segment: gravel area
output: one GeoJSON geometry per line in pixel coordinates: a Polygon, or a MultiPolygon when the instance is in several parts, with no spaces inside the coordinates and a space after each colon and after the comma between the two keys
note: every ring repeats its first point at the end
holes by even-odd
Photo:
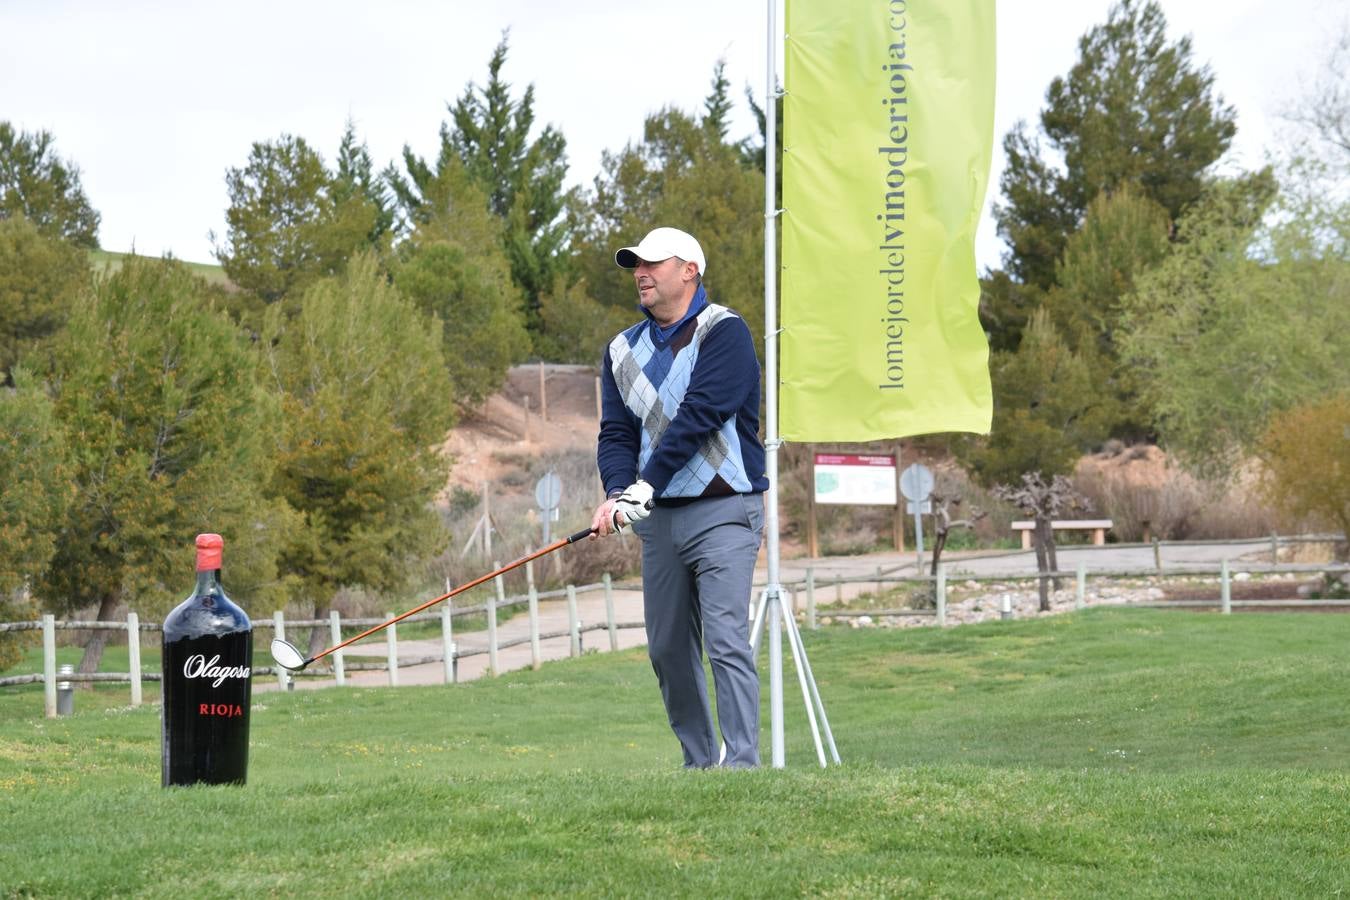
{"type": "MultiPolygon", "coordinates": [[[[1005,597],[1013,619],[1033,618],[1073,611],[1077,606],[1076,580],[1071,577],[1061,580],[1061,589],[1050,593],[1050,611],[1039,610],[1039,595],[1034,583],[1027,581],[991,582],[959,581],[948,586],[946,621],[948,626],[1002,619],[1005,597]]],[[[1086,579],[1083,607],[1156,603],[1172,600],[1211,600],[1217,604],[1220,593],[1219,577],[1161,578],[1143,576],[1135,579],[1086,579]]],[[[1308,596],[1315,585],[1304,576],[1290,573],[1254,579],[1249,572],[1233,572],[1230,590],[1230,599],[1296,599],[1308,596]]],[[[932,615],[891,615],[831,616],[828,606],[816,610],[821,625],[839,624],[857,628],[877,627],[894,628],[928,627],[936,622],[932,615]]]]}

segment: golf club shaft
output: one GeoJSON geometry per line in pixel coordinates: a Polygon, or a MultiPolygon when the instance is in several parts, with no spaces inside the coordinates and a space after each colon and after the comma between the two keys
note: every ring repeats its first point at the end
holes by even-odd
{"type": "Polygon", "coordinates": [[[306,666],[409,617],[425,610],[456,595],[480,585],[536,559],[593,534],[596,529],[588,528],[551,543],[542,548],[481,577],[459,586],[448,592],[322,651],[304,662],[306,666]]]}

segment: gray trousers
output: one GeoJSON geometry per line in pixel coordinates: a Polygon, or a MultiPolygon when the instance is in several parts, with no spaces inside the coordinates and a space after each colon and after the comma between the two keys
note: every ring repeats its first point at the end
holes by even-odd
{"type": "Polygon", "coordinates": [[[718,723],[726,749],[725,766],[746,767],[759,765],[759,681],[749,643],[748,613],[755,564],[762,538],[764,509],[762,494],[752,494],[700,499],[683,506],[657,507],[647,519],[634,525],[643,542],[644,609],[649,652],[672,728],[681,745],[686,767],[716,766],[719,754],[702,661],[704,647],[710,662],[716,693],[718,723]]]}

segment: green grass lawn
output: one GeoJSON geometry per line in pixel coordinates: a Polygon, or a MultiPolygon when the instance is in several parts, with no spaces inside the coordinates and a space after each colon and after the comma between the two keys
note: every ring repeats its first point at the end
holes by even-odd
{"type": "Polygon", "coordinates": [[[477,896],[561,894],[644,896],[1327,896],[1350,889],[1350,616],[1277,614],[1219,615],[1168,611],[1097,609],[1071,615],[946,629],[827,629],[807,635],[808,648],[845,765],[817,769],[790,659],[786,664],[788,770],[684,772],[661,711],[655,680],[642,652],[595,654],[496,679],[448,687],[306,691],[255,696],[249,785],[161,790],[157,708],[125,709],[126,692],[80,692],[75,717],[42,720],[41,686],[0,690],[0,896],[477,896]]]}
{"type": "MultiPolygon", "coordinates": [[[[91,265],[96,272],[110,274],[120,269],[124,258],[132,254],[101,250],[93,250],[89,255],[91,265]]],[[[219,265],[212,263],[179,260],[197,275],[212,284],[226,286],[230,284],[228,277],[219,265]]]]}

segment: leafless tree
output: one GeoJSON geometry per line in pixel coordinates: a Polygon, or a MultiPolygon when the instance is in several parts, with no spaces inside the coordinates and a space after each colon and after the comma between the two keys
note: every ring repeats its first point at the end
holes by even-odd
{"type": "Polygon", "coordinates": [[[953,491],[942,490],[941,486],[929,495],[932,504],[935,533],[930,570],[930,574],[936,576],[940,559],[950,532],[953,528],[973,528],[976,522],[988,514],[982,510],[973,510],[969,518],[951,519],[952,514],[958,511],[962,503],[962,498],[953,491]]]}
{"type": "Polygon", "coordinates": [[[1049,599],[1050,581],[1045,574],[1058,571],[1052,520],[1062,513],[1076,511],[1090,511],[1090,501],[1074,489],[1068,478],[1057,474],[1047,483],[1039,471],[1022,474],[1020,485],[999,485],[992,490],[995,496],[1015,505],[1025,514],[1031,516],[1034,522],[1033,545],[1036,555],[1038,571],[1042,576],[1039,580],[1039,609],[1046,612],[1050,609],[1049,599]]]}
{"type": "Polygon", "coordinates": [[[1313,80],[1302,87],[1301,95],[1293,101],[1284,116],[1289,121],[1306,128],[1323,141],[1350,157],[1350,20],[1342,26],[1313,80]]]}

